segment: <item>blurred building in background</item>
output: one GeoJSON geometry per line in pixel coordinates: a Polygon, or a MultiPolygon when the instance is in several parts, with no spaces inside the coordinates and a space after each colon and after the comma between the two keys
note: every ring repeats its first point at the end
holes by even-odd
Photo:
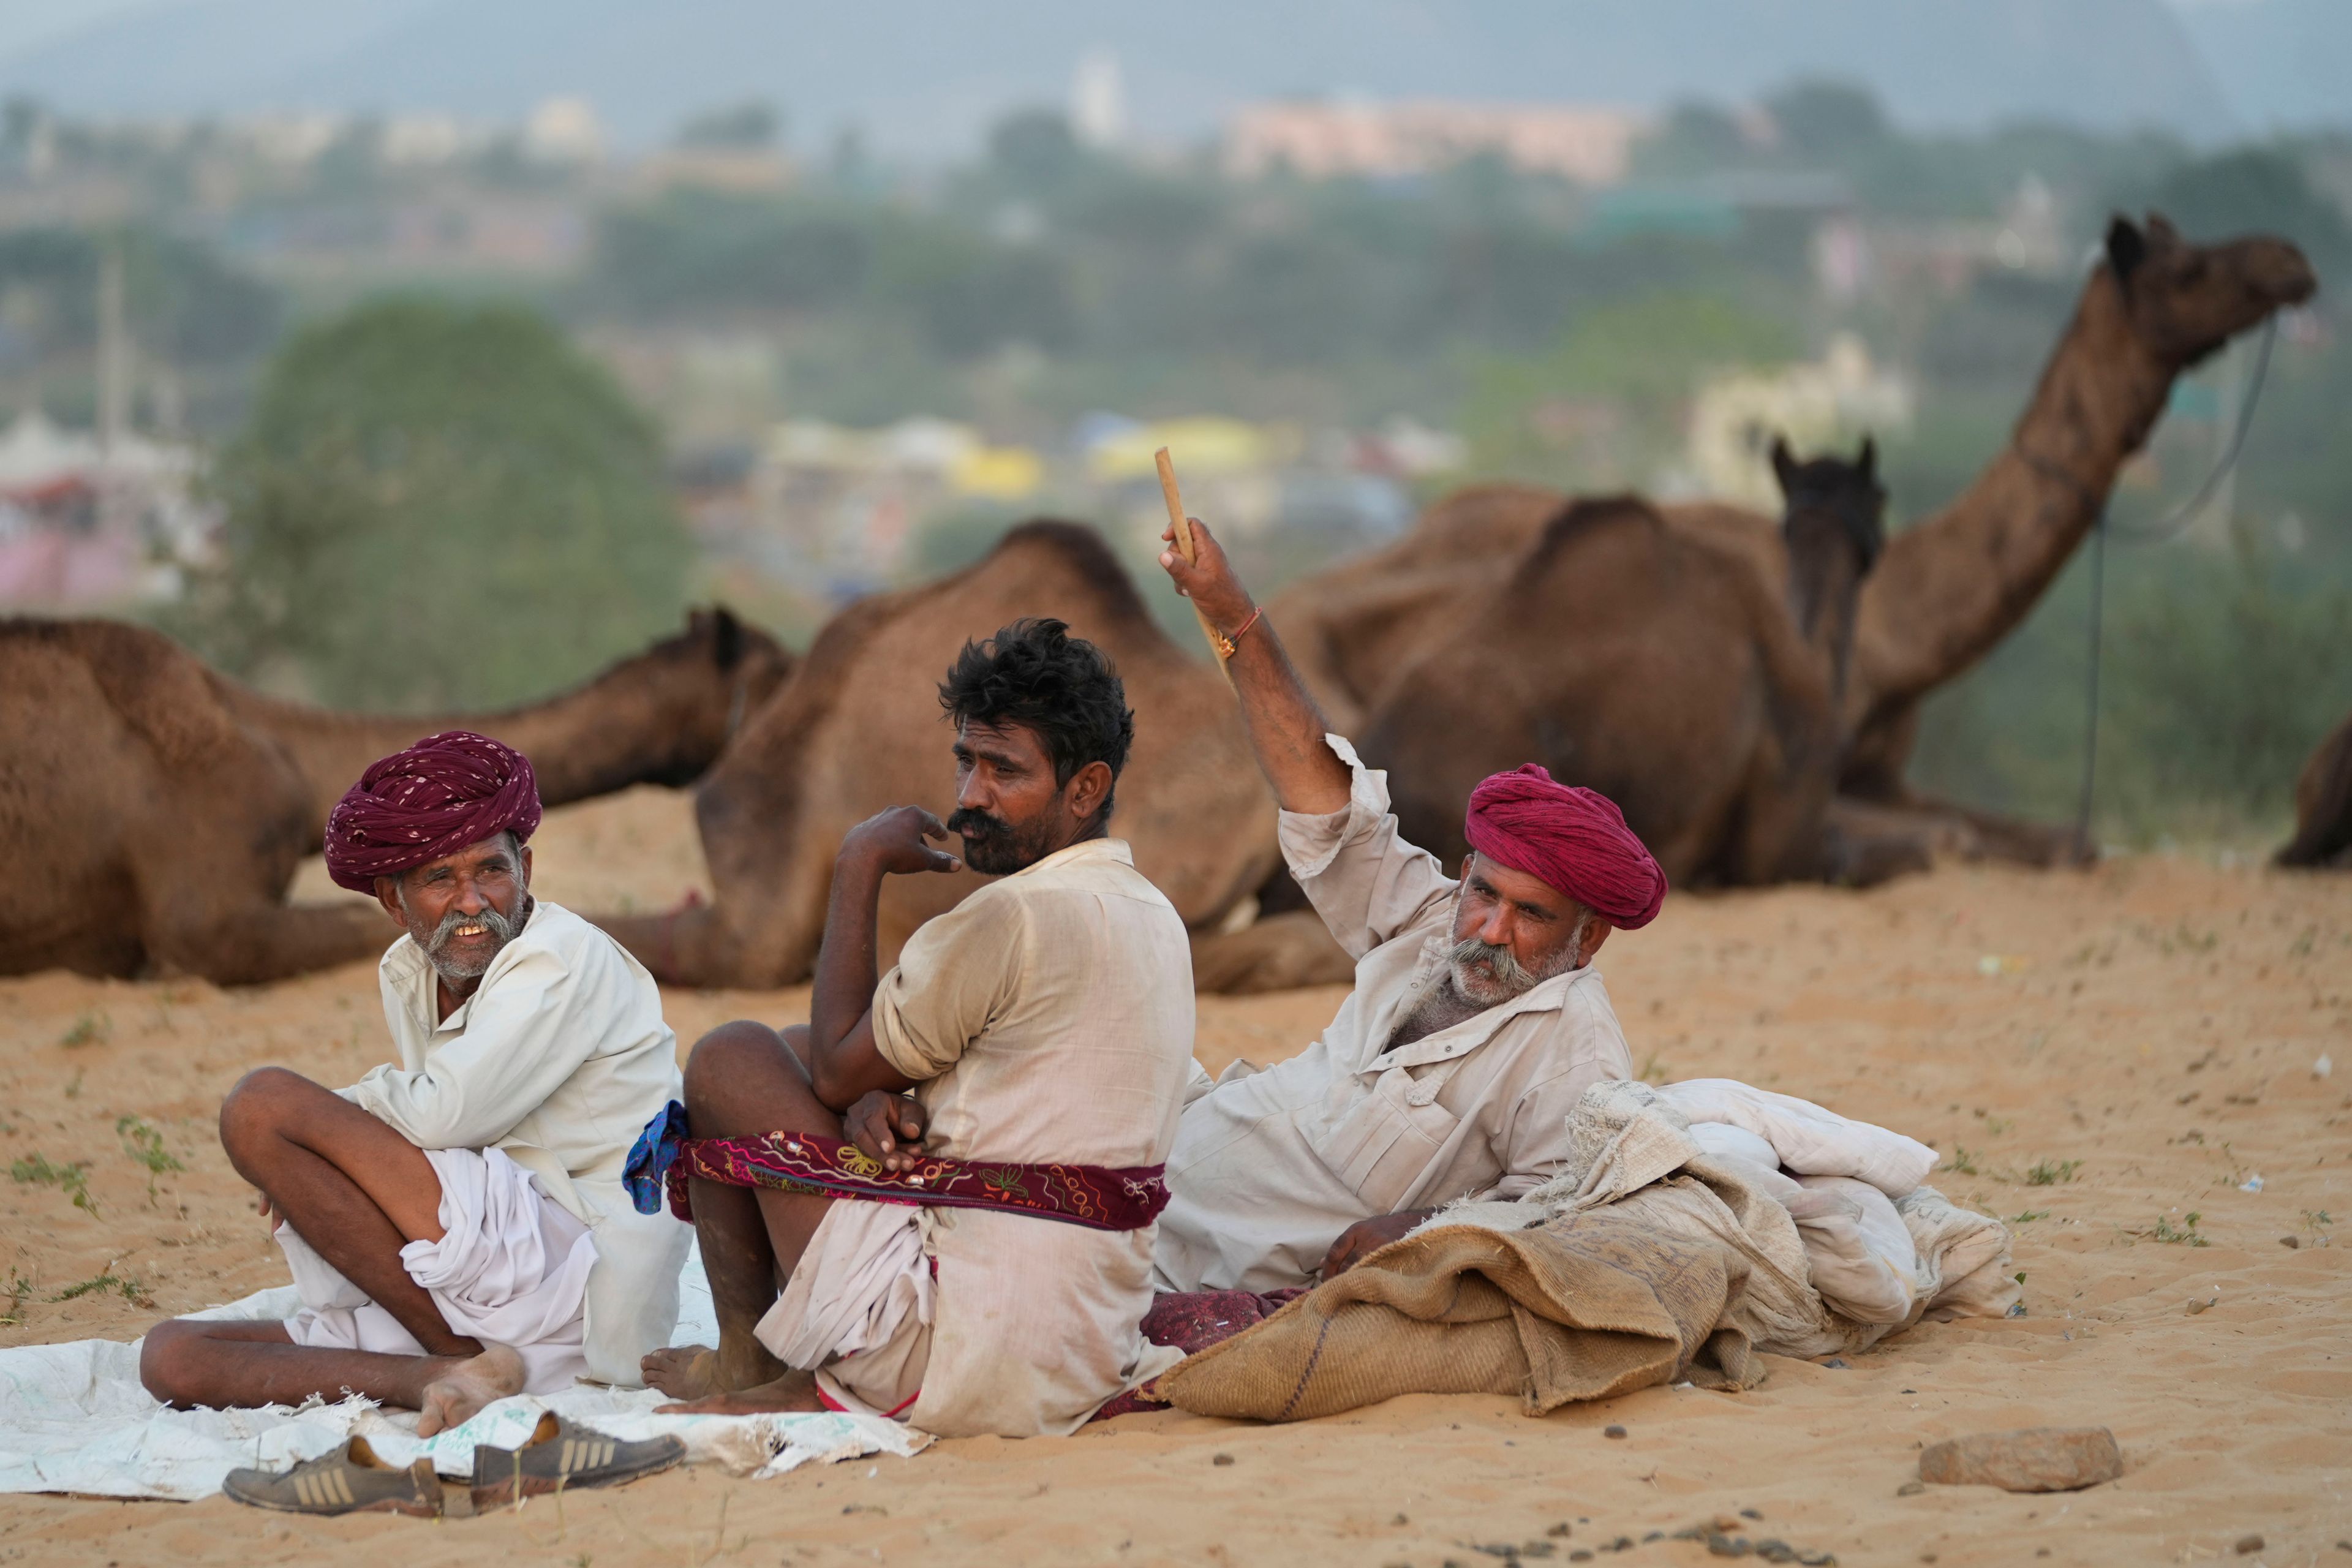
{"type": "Polygon", "coordinates": [[[1631,111],[1601,106],[1479,104],[1425,100],[1393,103],[1333,100],[1245,105],[1231,117],[1223,139],[1223,165],[1235,178],[1255,178],[1283,168],[1312,180],[1335,177],[1392,178],[1433,173],[1481,155],[1496,156],[1520,172],[1556,176],[1595,187],[1615,184],[1626,173],[1633,144],[1649,121],[1631,111]]]}

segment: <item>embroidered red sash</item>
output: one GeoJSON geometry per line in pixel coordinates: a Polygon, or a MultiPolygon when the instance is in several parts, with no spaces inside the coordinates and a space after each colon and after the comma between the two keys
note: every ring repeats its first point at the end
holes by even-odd
{"type": "Polygon", "coordinates": [[[682,1139],[666,1173],[668,1205],[677,1218],[691,1220],[688,1176],[739,1186],[751,1186],[898,1204],[1012,1211],[1107,1231],[1133,1231],[1152,1224],[1170,1200],[1162,1165],[1116,1169],[1072,1163],[971,1163],[924,1154],[911,1169],[892,1173],[848,1141],[796,1131],[735,1139],[682,1139]]]}

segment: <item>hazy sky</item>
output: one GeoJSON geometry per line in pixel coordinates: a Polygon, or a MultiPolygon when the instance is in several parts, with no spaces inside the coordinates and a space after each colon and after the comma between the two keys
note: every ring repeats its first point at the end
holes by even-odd
{"type": "Polygon", "coordinates": [[[1657,21],[1643,0],[1204,0],[1166,15],[1132,0],[878,0],[842,8],[832,0],[688,0],[656,9],[638,0],[0,0],[0,92],[29,92],[73,112],[133,116],[297,107],[446,110],[473,120],[512,121],[546,95],[586,94],[623,146],[656,140],[694,110],[747,96],[782,99],[803,149],[857,124],[891,153],[953,154],[1008,107],[1060,100],[1082,45],[1114,47],[1128,68],[1130,121],[1143,136],[1189,141],[1210,132],[1234,100],[1297,91],[1619,100],[1652,108],[1682,97],[1744,98],[1810,71],[1844,76],[1871,85],[1899,121],[1924,127],[1970,127],[2015,116],[2056,115],[2088,125],[2157,124],[2206,142],[2347,116],[2330,58],[2352,47],[2352,0],[1933,0],[1906,24],[1894,0],[1656,0],[1657,21]],[[2114,38],[2109,29],[2160,3],[2181,19],[2114,38]],[[2238,26],[2237,11],[2262,13],[2270,26],[2238,26]]]}
{"type": "MultiPolygon", "coordinates": [[[[69,32],[88,23],[136,11],[172,9],[178,0],[9,0],[0,6],[0,58],[21,48],[69,32]]],[[[2177,9],[2253,3],[2257,0],[2166,0],[2177,9]]],[[[348,0],[317,0],[320,5],[331,6],[345,4],[348,0]]],[[[1000,0],[1006,4],[1017,4],[1019,0],[1000,0]]]]}

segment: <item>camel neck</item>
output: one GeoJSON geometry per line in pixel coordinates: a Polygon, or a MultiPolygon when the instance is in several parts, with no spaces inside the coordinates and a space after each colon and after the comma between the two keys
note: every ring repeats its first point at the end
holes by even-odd
{"type": "Polygon", "coordinates": [[[1848,699],[1850,722],[1905,704],[1976,663],[2027,615],[2097,520],[2123,462],[2140,447],[2163,408],[2177,369],[2161,363],[2131,329],[2121,290],[2104,266],[2094,276],[2011,439],[1963,493],[1941,511],[1892,538],[1859,595],[1854,675],[1848,699]]]}
{"type": "Polygon", "coordinates": [[[580,687],[543,702],[499,710],[411,715],[352,715],[268,697],[223,681],[225,698],[243,721],[267,732],[284,749],[308,784],[308,844],[313,851],[321,844],[326,816],[333,805],[372,763],[433,733],[454,729],[472,730],[501,741],[531,759],[542,803],[551,807],[673,773],[672,733],[677,727],[652,674],[634,659],[580,687]]]}

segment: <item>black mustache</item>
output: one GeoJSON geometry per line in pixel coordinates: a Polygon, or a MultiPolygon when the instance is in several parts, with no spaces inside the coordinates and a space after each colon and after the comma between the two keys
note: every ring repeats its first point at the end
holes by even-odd
{"type": "Polygon", "coordinates": [[[1009,836],[1012,831],[1012,824],[975,808],[961,808],[953,813],[945,824],[948,830],[963,837],[975,839],[1009,836]]]}

